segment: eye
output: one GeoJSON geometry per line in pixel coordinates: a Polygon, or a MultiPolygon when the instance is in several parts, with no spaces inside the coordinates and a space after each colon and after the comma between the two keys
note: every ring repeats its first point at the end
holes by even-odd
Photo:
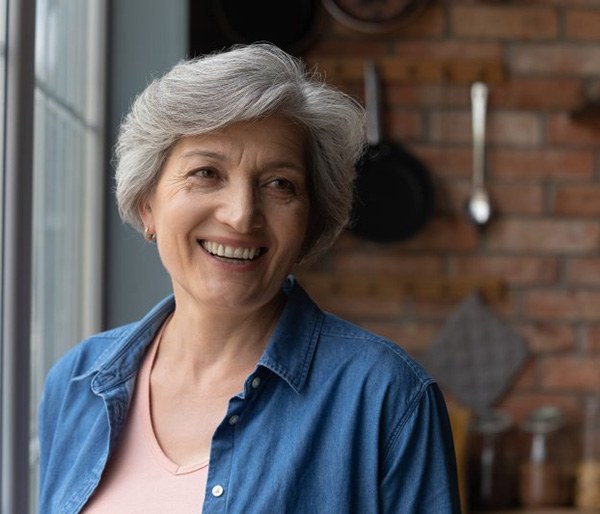
{"type": "Polygon", "coordinates": [[[194,170],[189,173],[189,176],[193,178],[205,179],[218,178],[218,171],[213,168],[206,167],[204,168],[199,168],[194,170]]]}
{"type": "Polygon", "coordinates": [[[280,177],[276,177],[271,179],[266,182],[266,186],[271,190],[278,192],[282,194],[286,194],[291,195],[296,194],[297,188],[294,182],[286,178],[280,177]]]}

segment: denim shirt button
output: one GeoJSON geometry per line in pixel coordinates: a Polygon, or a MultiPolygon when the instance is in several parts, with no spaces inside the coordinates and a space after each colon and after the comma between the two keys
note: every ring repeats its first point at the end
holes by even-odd
{"type": "Polygon", "coordinates": [[[216,485],[212,488],[211,492],[214,497],[218,497],[222,496],[224,492],[224,488],[220,485],[216,485]]]}
{"type": "Polygon", "coordinates": [[[251,383],[252,388],[257,389],[260,385],[261,381],[260,377],[256,376],[257,377],[254,377],[251,383]]]}
{"type": "Polygon", "coordinates": [[[239,416],[234,414],[228,420],[230,425],[236,425],[239,420],[239,416]]]}

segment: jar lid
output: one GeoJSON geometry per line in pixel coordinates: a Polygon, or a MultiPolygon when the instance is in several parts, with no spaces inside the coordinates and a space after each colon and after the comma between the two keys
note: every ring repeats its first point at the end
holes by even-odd
{"type": "Polygon", "coordinates": [[[507,412],[497,409],[491,409],[480,414],[471,422],[471,431],[487,434],[496,434],[508,430],[513,423],[512,418],[507,412]]]}
{"type": "Polygon", "coordinates": [[[536,408],[527,415],[522,424],[522,429],[527,432],[544,433],[552,432],[561,428],[565,425],[566,419],[564,411],[559,407],[551,405],[547,405],[536,408]]]}

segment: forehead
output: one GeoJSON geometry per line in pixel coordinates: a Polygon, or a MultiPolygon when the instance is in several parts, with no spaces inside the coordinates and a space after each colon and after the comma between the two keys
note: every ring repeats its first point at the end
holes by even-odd
{"type": "Polygon", "coordinates": [[[304,161],[306,156],[307,137],[304,130],[296,124],[281,116],[275,116],[262,119],[238,122],[234,123],[213,131],[201,134],[181,137],[172,147],[166,159],[171,157],[188,158],[205,152],[209,154],[214,151],[217,156],[221,150],[224,154],[233,156],[237,152],[243,152],[251,148],[255,151],[266,156],[281,154],[304,161]]]}

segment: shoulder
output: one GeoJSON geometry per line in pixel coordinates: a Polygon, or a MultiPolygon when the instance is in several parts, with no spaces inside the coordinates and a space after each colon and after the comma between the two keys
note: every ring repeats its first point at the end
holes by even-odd
{"type": "Polygon", "coordinates": [[[140,343],[144,344],[151,339],[158,328],[174,308],[174,300],[172,295],[160,302],[140,320],[91,335],[77,344],[62,356],[49,371],[47,381],[63,379],[80,378],[90,376],[95,373],[118,355],[129,349],[132,345],[140,343]]]}
{"type": "Polygon", "coordinates": [[[80,377],[88,375],[97,370],[106,359],[116,351],[120,343],[128,338],[128,337],[135,329],[138,324],[138,322],[125,325],[94,334],[81,341],[65,353],[51,368],[47,376],[47,384],[58,382],[68,381],[74,377],[80,377]]]}
{"type": "Polygon", "coordinates": [[[362,414],[357,416],[377,425],[383,438],[386,456],[401,441],[412,433],[415,425],[437,415],[444,410],[444,400],[435,381],[425,369],[399,345],[392,341],[329,313],[325,313],[313,362],[313,373],[311,379],[313,386],[331,391],[333,396],[339,396],[343,401],[346,409],[357,408],[362,414]]]}
{"type": "Polygon", "coordinates": [[[426,397],[431,389],[436,387],[434,380],[417,361],[396,343],[331,314],[325,313],[312,365],[313,377],[322,384],[334,384],[335,389],[342,387],[344,398],[363,404],[367,403],[372,416],[382,416],[387,419],[386,424],[388,428],[403,423],[426,397]]]}
{"type": "Polygon", "coordinates": [[[396,377],[400,374],[404,379],[408,379],[412,382],[426,386],[434,381],[431,377],[417,361],[412,357],[398,344],[366,329],[329,313],[325,313],[324,321],[321,330],[320,345],[324,346],[328,351],[332,351],[343,357],[356,362],[357,367],[372,369],[375,365],[378,371],[377,375],[382,376],[388,375],[396,377]]]}

